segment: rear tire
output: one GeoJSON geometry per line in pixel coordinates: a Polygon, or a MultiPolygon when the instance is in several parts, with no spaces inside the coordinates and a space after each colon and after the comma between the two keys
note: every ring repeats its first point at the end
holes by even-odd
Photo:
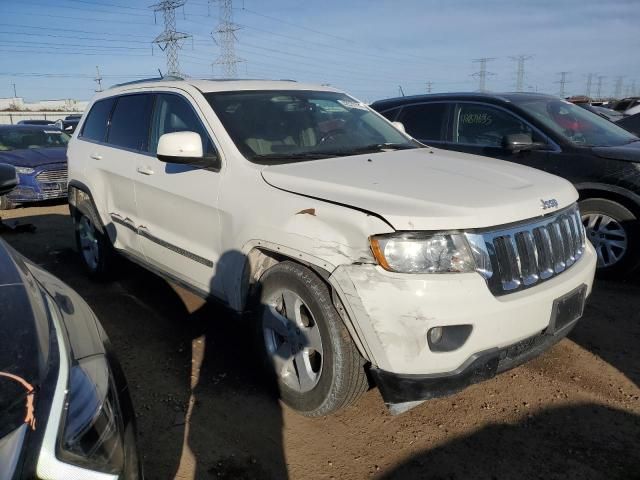
{"type": "Polygon", "coordinates": [[[257,309],[257,337],[262,358],[269,374],[279,387],[280,396],[285,404],[304,415],[312,417],[328,415],[354,402],[369,387],[364,367],[365,361],[359,353],[333,304],[329,290],[324,282],[311,270],[294,262],[286,261],[269,268],[260,279],[260,304],[257,309]]]}
{"type": "Polygon", "coordinates": [[[16,205],[15,203],[5,196],[1,196],[0,199],[0,210],[8,210],[13,209],[17,206],[16,205]]]}
{"type": "Polygon", "coordinates": [[[85,269],[91,278],[95,280],[106,280],[111,278],[114,270],[115,252],[100,220],[91,203],[85,200],[83,200],[78,203],[74,217],[74,224],[76,244],[80,255],[81,261],[85,269]]]}
{"type": "Polygon", "coordinates": [[[597,271],[598,275],[612,277],[627,274],[637,268],[640,258],[639,252],[640,226],[638,219],[634,213],[626,207],[612,200],[601,198],[588,198],[579,203],[582,218],[586,231],[587,238],[593,245],[598,256],[597,271]]]}

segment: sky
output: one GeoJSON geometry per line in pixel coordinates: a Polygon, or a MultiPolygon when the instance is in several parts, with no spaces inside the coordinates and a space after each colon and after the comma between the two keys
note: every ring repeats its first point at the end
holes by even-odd
{"type": "MultiPolygon", "coordinates": [[[[426,93],[428,81],[432,92],[473,91],[479,88],[474,59],[488,57],[486,88],[492,91],[515,91],[517,56],[526,54],[524,90],[559,94],[559,71],[568,72],[565,94],[585,94],[589,72],[593,74],[592,95],[596,92],[598,75],[603,76],[601,94],[614,95],[618,77],[622,77],[622,95],[629,93],[634,82],[640,94],[640,36],[637,29],[640,0],[342,0],[233,0],[233,20],[237,24],[236,45],[239,78],[283,78],[336,86],[367,102],[395,96],[426,93]]],[[[101,69],[103,87],[130,80],[158,76],[158,70],[166,73],[166,54],[151,42],[164,30],[162,14],[155,14],[150,6],[156,0],[0,0],[0,97],[13,97],[13,83],[17,94],[28,101],[69,98],[88,101],[96,91],[96,65],[101,69]]],[[[219,3],[203,0],[188,0],[176,12],[177,30],[193,36],[180,46],[180,67],[186,75],[201,78],[220,78],[223,72],[219,65],[213,65],[221,50],[210,34],[219,22],[219,3]]]]}

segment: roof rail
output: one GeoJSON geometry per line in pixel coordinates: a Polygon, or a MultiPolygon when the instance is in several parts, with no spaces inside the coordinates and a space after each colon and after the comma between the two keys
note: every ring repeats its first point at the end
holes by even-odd
{"type": "Polygon", "coordinates": [[[125,86],[132,85],[140,83],[154,82],[163,81],[177,81],[184,80],[183,77],[171,75],[161,77],[154,77],[143,79],[135,80],[127,82],[112,85],[112,86],[108,88],[113,88],[125,86]]]}

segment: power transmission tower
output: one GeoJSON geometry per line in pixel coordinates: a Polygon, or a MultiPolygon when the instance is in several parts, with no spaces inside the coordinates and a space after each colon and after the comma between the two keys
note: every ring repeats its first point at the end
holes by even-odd
{"type": "Polygon", "coordinates": [[[624,77],[619,75],[616,79],[614,94],[614,98],[619,99],[621,98],[622,94],[623,85],[623,81],[624,77]]]}
{"type": "Polygon", "coordinates": [[[102,84],[101,86],[102,78],[100,74],[99,67],[100,66],[96,66],[96,71],[97,73],[95,78],[94,79],[98,86],[96,90],[94,91],[98,92],[102,92],[102,84]]]}
{"type": "Polygon", "coordinates": [[[525,67],[525,61],[534,57],[531,55],[527,55],[521,54],[521,55],[509,57],[513,60],[517,62],[516,81],[516,91],[520,92],[524,91],[525,67]]]}
{"type": "Polygon", "coordinates": [[[221,65],[223,69],[223,73],[226,78],[237,78],[237,64],[244,61],[237,57],[235,51],[235,44],[237,40],[235,32],[239,30],[239,26],[233,22],[233,0],[209,0],[209,3],[219,3],[219,23],[217,29],[212,32],[213,39],[220,47],[221,53],[212,65],[221,65]]]}
{"type": "Polygon", "coordinates": [[[593,78],[594,74],[593,73],[589,73],[587,76],[587,78],[586,91],[585,96],[589,98],[591,97],[592,83],[593,78]]]}
{"type": "Polygon", "coordinates": [[[167,71],[167,75],[172,76],[182,76],[179,63],[178,51],[181,47],[181,42],[186,39],[191,37],[191,35],[176,31],[176,25],[175,10],[180,7],[184,6],[187,0],[163,0],[149,7],[156,12],[162,11],[164,20],[164,31],[153,40],[153,43],[157,44],[162,51],[166,51],[167,71]]]}
{"type": "Polygon", "coordinates": [[[486,89],[486,82],[487,76],[494,75],[494,73],[486,71],[486,67],[488,62],[493,60],[496,58],[482,58],[478,59],[474,59],[473,63],[480,63],[479,71],[471,75],[479,79],[479,91],[482,92],[488,91],[486,89]]]}
{"type": "Polygon", "coordinates": [[[563,71],[565,72],[558,72],[561,78],[557,81],[554,83],[559,83],[560,85],[559,97],[564,98],[566,93],[566,84],[570,82],[567,79],[567,75],[568,75],[572,72],[563,71]]]}
{"type": "Polygon", "coordinates": [[[597,77],[598,81],[597,85],[596,96],[598,100],[602,100],[602,94],[603,80],[607,77],[602,75],[598,75],[597,77]]]}
{"type": "Polygon", "coordinates": [[[426,89],[427,93],[432,93],[432,90],[433,82],[429,81],[427,82],[426,83],[426,89]]]}

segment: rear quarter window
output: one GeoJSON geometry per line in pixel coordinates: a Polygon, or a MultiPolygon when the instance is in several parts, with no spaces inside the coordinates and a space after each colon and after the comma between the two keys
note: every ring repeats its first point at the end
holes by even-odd
{"type": "Polygon", "coordinates": [[[115,100],[114,98],[107,98],[109,99],[100,100],[94,103],[84,123],[82,131],[80,136],[87,139],[103,142],[107,139],[106,138],[109,116],[115,100]]]}

